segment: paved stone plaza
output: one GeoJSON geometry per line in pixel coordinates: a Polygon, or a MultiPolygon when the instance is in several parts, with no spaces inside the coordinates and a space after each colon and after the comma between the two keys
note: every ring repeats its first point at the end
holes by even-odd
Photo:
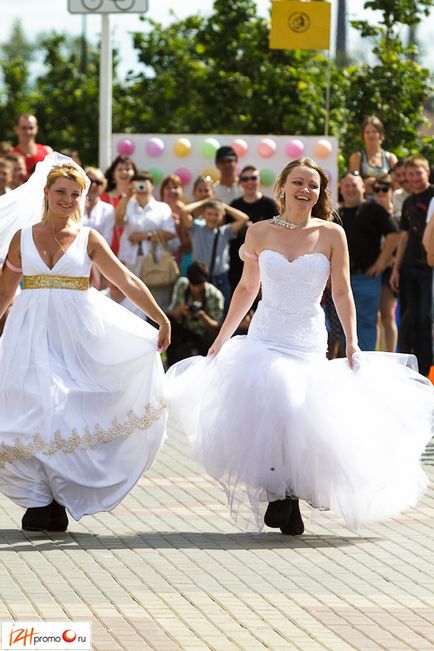
{"type": "MultiPolygon", "coordinates": [[[[0,502],[0,620],[92,620],[94,651],[200,651],[264,650],[287,651],[402,650],[427,651],[434,648],[434,577],[433,560],[434,503],[432,487],[415,510],[387,523],[353,532],[343,528],[325,514],[311,523],[309,507],[303,508],[307,532],[300,538],[285,537],[271,530],[259,535],[244,534],[230,523],[221,488],[206,477],[190,459],[187,443],[181,435],[172,437],[152,469],[113,513],[84,518],[80,523],[72,522],[69,533],[50,536],[20,532],[19,527],[23,511],[1,496],[0,502]]],[[[431,446],[425,456],[426,471],[434,478],[434,451],[431,446]]]]}

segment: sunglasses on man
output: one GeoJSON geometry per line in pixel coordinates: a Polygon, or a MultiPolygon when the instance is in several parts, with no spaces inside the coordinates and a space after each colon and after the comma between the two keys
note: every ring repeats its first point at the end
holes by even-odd
{"type": "Polygon", "coordinates": [[[391,186],[389,185],[374,185],[373,187],[373,191],[376,193],[386,193],[390,190],[391,186]]]}
{"type": "Polygon", "coordinates": [[[260,176],[258,175],[251,175],[247,176],[241,176],[240,178],[240,182],[256,181],[259,180],[260,176]]]}

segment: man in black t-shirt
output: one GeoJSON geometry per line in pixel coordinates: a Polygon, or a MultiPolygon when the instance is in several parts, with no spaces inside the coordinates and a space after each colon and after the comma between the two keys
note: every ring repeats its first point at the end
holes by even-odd
{"type": "Polygon", "coordinates": [[[347,238],[349,251],[350,263],[351,284],[356,307],[358,340],[361,350],[375,350],[377,335],[377,316],[379,308],[381,288],[381,276],[391,259],[398,242],[398,227],[393,219],[382,206],[373,202],[364,202],[364,184],[361,177],[348,173],[341,181],[340,190],[343,200],[343,204],[339,211],[347,238]]]}
{"type": "Polygon", "coordinates": [[[412,352],[417,356],[420,373],[428,376],[432,363],[432,268],[428,265],[426,252],[422,244],[422,240],[426,224],[427,211],[430,201],[434,196],[434,186],[429,184],[429,165],[427,160],[421,156],[412,156],[406,160],[406,171],[412,194],[404,201],[400,224],[401,230],[396,259],[390,282],[393,290],[399,291],[401,306],[406,308],[410,320],[411,336],[410,350],[405,350],[401,352],[412,352]]]}
{"type": "MultiPolygon", "coordinates": [[[[249,216],[249,220],[253,223],[264,220],[269,219],[278,214],[278,209],[274,200],[269,197],[264,196],[260,191],[261,180],[258,169],[252,165],[247,165],[241,171],[239,179],[239,183],[243,192],[242,196],[232,201],[231,206],[240,210],[249,216]]],[[[240,246],[245,242],[246,227],[230,242],[230,263],[229,276],[232,292],[240,280],[243,268],[243,264],[238,254],[240,246]]]]}

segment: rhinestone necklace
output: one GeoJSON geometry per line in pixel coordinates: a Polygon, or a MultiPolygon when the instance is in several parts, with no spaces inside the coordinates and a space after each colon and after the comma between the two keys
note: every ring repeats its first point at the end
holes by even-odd
{"type": "Polygon", "coordinates": [[[275,215],[271,220],[271,223],[292,230],[296,229],[304,225],[308,222],[309,218],[308,216],[306,219],[299,223],[290,222],[286,220],[280,219],[279,215],[275,215]]]}

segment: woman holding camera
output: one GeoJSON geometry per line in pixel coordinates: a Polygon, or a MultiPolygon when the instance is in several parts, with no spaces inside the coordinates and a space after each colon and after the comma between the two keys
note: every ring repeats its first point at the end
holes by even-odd
{"type": "MultiPolygon", "coordinates": [[[[123,229],[119,249],[118,257],[134,274],[140,277],[143,265],[143,259],[151,254],[153,242],[158,245],[158,252],[160,256],[166,243],[176,236],[175,225],[172,216],[172,210],[168,204],[156,200],[152,195],[153,187],[153,180],[150,174],[146,172],[141,172],[134,175],[127,195],[121,199],[116,214],[116,221],[123,229]]],[[[155,299],[163,310],[167,310],[171,298],[172,286],[159,288],[150,288],[155,299]]]]}

